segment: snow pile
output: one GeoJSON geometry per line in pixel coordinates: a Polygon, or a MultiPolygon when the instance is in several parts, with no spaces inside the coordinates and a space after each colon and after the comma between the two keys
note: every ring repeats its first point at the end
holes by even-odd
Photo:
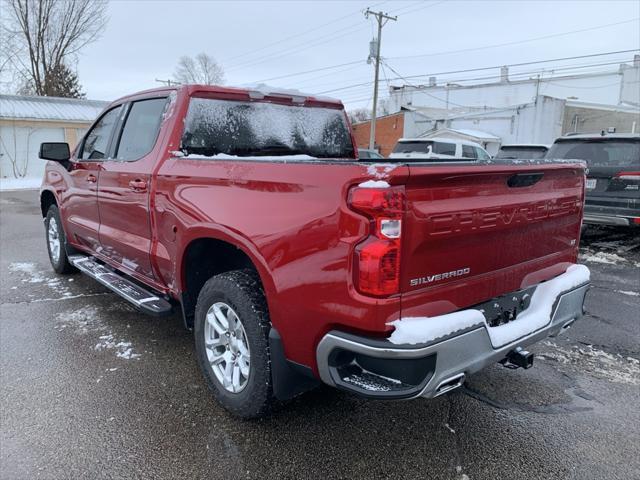
{"type": "Polygon", "coordinates": [[[572,265],[564,273],[549,281],[540,283],[532,296],[529,308],[519,314],[516,319],[506,324],[495,327],[489,327],[482,312],[475,309],[469,309],[434,317],[406,317],[388,323],[396,328],[388,340],[395,344],[419,344],[426,343],[462,330],[484,324],[494,348],[503,346],[544,327],[551,321],[551,315],[555,301],[560,294],[572,289],[589,281],[590,275],[589,269],[583,265],[572,265]]]}
{"type": "Polygon", "coordinates": [[[638,292],[632,291],[616,290],[617,293],[620,293],[629,296],[640,296],[640,293],[638,292]]]}
{"type": "Polygon", "coordinates": [[[624,263],[627,261],[618,255],[613,253],[609,253],[601,251],[594,253],[587,250],[585,253],[580,254],[580,259],[586,262],[608,264],[615,264],[624,263]]]}
{"type": "Polygon", "coordinates": [[[390,186],[388,182],[381,180],[368,180],[370,181],[363,182],[358,185],[359,187],[364,188],[389,188],[390,186]]]}
{"type": "Polygon", "coordinates": [[[562,347],[550,341],[546,341],[542,343],[554,351],[545,351],[542,355],[543,359],[550,359],[563,364],[577,366],[581,371],[585,371],[591,373],[595,376],[617,383],[621,383],[633,385],[640,385],[640,360],[632,357],[624,357],[619,354],[611,354],[595,348],[591,345],[562,347]]]}
{"type": "Polygon", "coordinates": [[[396,328],[388,340],[395,344],[416,344],[425,343],[435,339],[449,335],[458,331],[472,327],[481,325],[485,323],[485,316],[478,310],[470,309],[451,313],[435,317],[406,317],[389,323],[396,328]]]}
{"type": "Polygon", "coordinates": [[[380,180],[387,178],[388,176],[398,165],[394,164],[386,163],[378,163],[376,164],[372,164],[367,167],[367,173],[375,179],[380,180]]]}
{"type": "Polygon", "coordinates": [[[22,178],[0,178],[0,191],[20,190],[24,189],[37,190],[41,187],[42,183],[42,177],[24,177],[22,178]]]}

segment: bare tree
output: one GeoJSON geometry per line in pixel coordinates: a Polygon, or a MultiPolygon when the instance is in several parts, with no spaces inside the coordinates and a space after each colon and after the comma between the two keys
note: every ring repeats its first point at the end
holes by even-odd
{"type": "Polygon", "coordinates": [[[203,52],[198,54],[195,58],[188,56],[182,56],[179,60],[178,65],[174,74],[174,80],[179,83],[188,84],[192,83],[210,85],[224,83],[224,71],[214,58],[203,52]]]}
{"type": "Polygon", "coordinates": [[[69,64],[82,48],[96,40],[103,31],[107,21],[107,0],[4,0],[3,11],[8,12],[3,17],[2,33],[10,47],[3,51],[4,63],[9,64],[21,78],[22,87],[37,95],[46,96],[59,94],[60,73],[69,70],[69,64]]]}
{"type": "Polygon", "coordinates": [[[348,112],[349,120],[350,118],[351,123],[357,123],[367,121],[371,119],[371,115],[372,113],[370,109],[364,108],[358,108],[348,112]]]}

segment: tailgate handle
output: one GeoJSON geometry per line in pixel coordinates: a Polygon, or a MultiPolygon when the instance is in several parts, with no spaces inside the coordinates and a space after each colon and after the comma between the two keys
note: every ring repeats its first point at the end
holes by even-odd
{"type": "Polygon", "coordinates": [[[544,173],[520,173],[512,176],[506,181],[509,187],[513,188],[529,186],[533,185],[539,181],[543,177],[544,173]]]}

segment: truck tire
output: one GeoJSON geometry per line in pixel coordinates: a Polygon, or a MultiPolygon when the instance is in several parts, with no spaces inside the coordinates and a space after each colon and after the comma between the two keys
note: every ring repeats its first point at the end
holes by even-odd
{"type": "Polygon", "coordinates": [[[197,360],[203,372],[209,387],[220,404],[233,414],[242,418],[257,418],[267,414],[275,400],[273,395],[268,335],[271,328],[265,296],[257,273],[251,270],[236,270],[214,276],[205,283],[199,294],[196,307],[194,329],[197,360]]]}
{"type": "Polygon", "coordinates": [[[67,245],[66,238],[60,217],[59,211],[56,205],[50,205],[45,221],[45,228],[49,258],[54,271],[60,274],[67,274],[76,271],[75,267],[70,263],[67,254],[67,245]]]}

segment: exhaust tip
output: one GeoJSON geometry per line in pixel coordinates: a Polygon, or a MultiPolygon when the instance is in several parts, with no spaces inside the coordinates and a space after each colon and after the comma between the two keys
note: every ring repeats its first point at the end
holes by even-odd
{"type": "Polygon", "coordinates": [[[465,376],[464,372],[459,374],[455,375],[446,379],[441,382],[436,389],[435,396],[438,396],[457,388],[463,385],[465,380],[465,376]]]}

